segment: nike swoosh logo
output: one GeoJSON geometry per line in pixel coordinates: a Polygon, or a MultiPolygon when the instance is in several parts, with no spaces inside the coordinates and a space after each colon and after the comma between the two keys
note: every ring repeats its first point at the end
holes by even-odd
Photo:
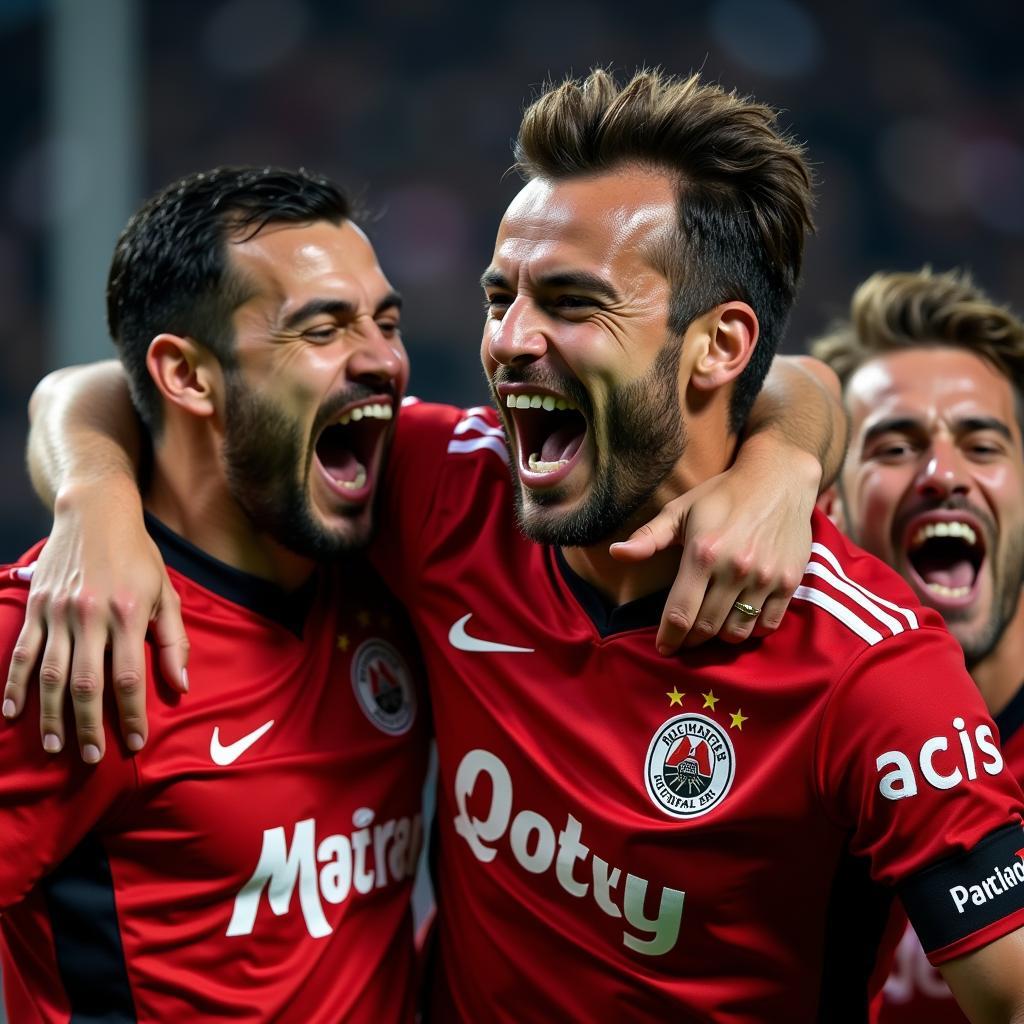
{"type": "Polygon", "coordinates": [[[233,743],[223,746],[220,741],[219,727],[214,728],[210,744],[210,756],[214,763],[221,766],[231,765],[236,760],[265,734],[275,724],[273,719],[233,743]]]}
{"type": "Polygon", "coordinates": [[[453,624],[448,635],[449,643],[456,649],[469,652],[504,653],[533,653],[534,649],[510,645],[478,638],[468,634],[465,628],[473,613],[468,613],[453,624]]]}

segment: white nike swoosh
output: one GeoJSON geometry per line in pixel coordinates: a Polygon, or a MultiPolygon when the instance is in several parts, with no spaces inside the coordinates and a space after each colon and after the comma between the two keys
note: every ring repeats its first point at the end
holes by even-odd
{"type": "Polygon", "coordinates": [[[509,653],[533,653],[534,649],[510,645],[477,638],[467,634],[465,627],[473,613],[468,613],[453,624],[449,632],[448,638],[451,645],[457,649],[470,652],[509,653]]]}
{"type": "Polygon", "coordinates": [[[218,726],[214,728],[210,744],[210,755],[215,764],[223,766],[230,765],[235,761],[270,729],[275,724],[275,720],[270,720],[258,728],[232,743],[227,745],[221,745],[218,726]]]}

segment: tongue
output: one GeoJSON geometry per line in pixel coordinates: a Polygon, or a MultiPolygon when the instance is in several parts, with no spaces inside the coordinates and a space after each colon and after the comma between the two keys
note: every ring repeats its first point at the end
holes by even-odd
{"type": "Polygon", "coordinates": [[[556,430],[544,441],[540,455],[541,459],[546,462],[555,462],[571,459],[578,451],[583,441],[583,434],[573,427],[567,425],[556,430]]]}
{"type": "Polygon", "coordinates": [[[925,582],[931,584],[936,584],[953,589],[972,586],[975,578],[975,572],[974,567],[968,559],[951,562],[945,561],[941,564],[929,564],[925,561],[917,566],[918,573],[925,582]]]}
{"type": "Polygon", "coordinates": [[[362,465],[352,452],[348,449],[334,446],[321,446],[324,450],[318,451],[318,457],[323,467],[332,478],[341,482],[352,482],[355,478],[362,465]]]}

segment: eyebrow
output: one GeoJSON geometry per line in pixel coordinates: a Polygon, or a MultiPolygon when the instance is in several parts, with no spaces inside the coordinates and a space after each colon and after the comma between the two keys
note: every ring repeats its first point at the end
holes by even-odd
{"type": "Polygon", "coordinates": [[[957,428],[959,432],[968,433],[987,430],[995,431],[1008,441],[1013,440],[1009,426],[998,418],[983,416],[969,416],[957,421],[957,428]]]}
{"type": "MultiPolygon", "coordinates": [[[[864,435],[862,447],[866,447],[879,436],[886,433],[920,434],[924,429],[922,422],[911,417],[903,416],[884,419],[873,425],[864,435]]],[[[971,433],[986,430],[991,430],[1001,435],[1008,441],[1012,441],[1012,434],[1007,424],[997,418],[984,416],[969,416],[957,420],[955,424],[957,434],[971,433]]]]}
{"type": "Polygon", "coordinates": [[[862,447],[866,447],[879,436],[891,432],[908,434],[921,433],[924,425],[919,420],[908,417],[891,417],[879,421],[867,430],[863,438],[862,447]]]}
{"type": "MultiPolygon", "coordinates": [[[[350,317],[355,311],[354,303],[340,299],[316,298],[310,300],[286,317],[282,325],[284,329],[293,329],[312,317],[325,314],[336,317],[350,317]]],[[[396,290],[391,290],[383,297],[374,310],[374,316],[378,316],[385,311],[391,309],[402,309],[402,297],[396,290]]]]}
{"type": "MultiPolygon", "coordinates": [[[[611,285],[598,275],[583,271],[571,271],[541,276],[537,281],[538,287],[542,289],[574,288],[599,296],[612,303],[620,302],[620,295],[611,285]]],[[[486,288],[491,287],[511,290],[506,277],[496,268],[490,267],[482,275],[480,281],[481,287],[486,288]]]]}

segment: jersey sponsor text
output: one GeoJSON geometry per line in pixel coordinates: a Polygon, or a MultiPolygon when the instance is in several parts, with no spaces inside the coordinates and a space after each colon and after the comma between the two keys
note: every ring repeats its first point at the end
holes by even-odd
{"type": "MultiPolygon", "coordinates": [[[[917,754],[917,763],[924,780],[935,789],[948,790],[962,783],[965,777],[972,781],[979,778],[974,746],[987,757],[979,766],[989,775],[998,775],[1003,769],[1003,760],[990,727],[982,722],[974,731],[974,744],[965,728],[964,718],[958,716],[952,720],[953,727],[957,732],[962,758],[950,749],[949,737],[936,735],[924,741],[917,754]]],[[[911,758],[901,750],[889,750],[876,757],[876,768],[881,773],[884,768],[891,767],[879,780],[878,787],[882,796],[893,801],[915,797],[918,792],[918,780],[911,758]]]]}
{"type": "Polygon", "coordinates": [[[374,810],[360,807],[353,815],[355,830],[351,835],[328,835],[317,844],[315,819],[309,818],[296,822],[289,848],[284,826],[264,830],[261,852],[254,873],[237,894],[226,935],[230,937],[252,934],[264,889],[273,914],[280,917],[288,912],[297,885],[299,893],[299,903],[307,930],[313,938],[325,937],[334,931],[324,915],[323,902],[340,905],[353,891],[363,894],[392,882],[398,882],[414,873],[422,836],[422,816],[400,817],[373,826],[374,810]]]}
{"type": "Polygon", "coordinates": [[[629,950],[650,956],[664,955],[675,947],[679,935],[685,892],[663,885],[656,918],[646,917],[645,904],[650,882],[646,879],[627,872],[617,903],[615,893],[622,876],[622,869],[605,861],[582,842],[582,823],[570,813],[556,839],[555,828],[545,816],[526,808],[512,816],[513,787],[510,773],[504,762],[490,751],[476,749],[463,756],[454,780],[455,797],[459,812],[454,820],[455,828],[480,862],[491,863],[498,852],[495,844],[507,834],[512,855],[525,871],[539,875],[554,866],[557,880],[566,893],[581,899],[590,891],[598,907],[611,918],[623,918],[634,929],[622,931],[622,942],[629,950]],[[471,815],[467,805],[482,775],[490,781],[491,801],[487,816],[481,819],[471,815]],[[575,864],[587,860],[591,859],[591,880],[578,878],[575,864]]]}

